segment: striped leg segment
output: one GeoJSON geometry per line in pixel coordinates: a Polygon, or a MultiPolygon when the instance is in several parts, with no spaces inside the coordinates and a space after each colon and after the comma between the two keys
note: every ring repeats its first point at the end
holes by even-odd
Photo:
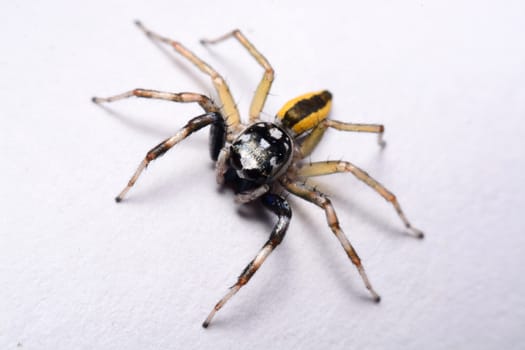
{"type": "Polygon", "coordinates": [[[216,180],[217,184],[221,185],[224,184],[225,179],[224,179],[226,172],[228,169],[228,161],[230,154],[230,148],[228,147],[223,147],[220,151],[215,166],[216,176],[216,180]]]}
{"type": "Polygon", "coordinates": [[[163,100],[184,103],[190,103],[194,102],[199,104],[206,112],[218,112],[219,110],[212,100],[206,96],[200,94],[187,92],[179,93],[174,93],[145,89],[136,89],[113,96],[104,98],[97,97],[93,97],[92,100],[95,103],[108,103],[132,97],[147,98],[163,100]]]}
{"type": "Polygon", "coordinates": [[[142,23],[136,20],[135,24],[150,38],[169,45],[181,55],[187,59],[192,63],[200,70],[211,78],[222,104],[222,111],[227,121],[228,129],[233,131],[239,125],[240,121],[239,113],[228,86],[222,76],[209,65],[196,56],[195,54],[178,42],[168,38],[159,35],[144,27],[142,23]]]}
{"type": "Polygon", "coordinates": [[[324,162],[317,162],[304,165],[298,170],[297,175],[303,177],[309,177],[333,174],[334,173],[340,173],[349,172],[372,188],[386,200],[391,203],[407,229],[417,238],[424,238],[424,233],[420,230],[414,227],[413,227],[402,210],[400,205],[395,195],[374,179],[366,172],[349,162],[343,161],[328,161],[324,162]]]}
{"type": "Polygon", "coordinates": [[[208,327],[216,312],[222,308],[230,298],[238,292],[240,288],[246,284],[252,277],[269,255],[282,241],[284,237],[290,221],[292,213],[287,201],[283,198],[277,195],[268,193],[262,196],[261,200],[264,206],[270,210],[278,216],[278,220],[268,240],[256,256],[246,267],[238,278],[237,283],[231,287],[227,294],[216,304],[202,325],[204,328],[208,327]]]}
{"type": "Polygon", "coordinates": [[[242,192],[236,195],[235,200],[236,203],[248,203],[260,197],[266,193],[270,190],[270,186],[268,184],[264,184],[251,190],[246,192],[242,192]]]}
{"type": "Polygon", "coordinates": [[[204,39],[200,40],[203,45],[211,44],[215,44],[231,37],[237,39],[240,43],[250,54],[265,70],[262,79],[259,84],[254,95],[250,108],[249,117],[250,115],[250,124],[260,119],[258,118],[263,108],[274,78],[274,71],[268,61],[255,47],[242,33],[239,29],[233,31],[213,40],[204,39]]]}
{"type": "Polygon", "coordinates": [[[341,244],[349,258],[356,267],[366,287],[372,295],[374,301],[378,302],[380,301],[380,297],[373,288],[368,278],[363,266],[360,258],[341,228],[338,221],[335,210],[329,199],[324,194],[305,184],[293,182],[285,182],[284,184],[288,191],[318,206],[324,210],[326,214],[326,218],[329,226],[341,244]]]}
{"type": "Polygon", "coordinates": [[[140,164],[126,186],[115,199],[119,203],[135,183],[142,172],[148,165],[152,161],[166,153],[169,150],[178,143],[187,137],[192,133],[208,125],[216,123],[223,123],[222,116],[218,113],[207,113],[192,119],[176,134],[160,143],[149,151],[144,159],[140,164]]]}

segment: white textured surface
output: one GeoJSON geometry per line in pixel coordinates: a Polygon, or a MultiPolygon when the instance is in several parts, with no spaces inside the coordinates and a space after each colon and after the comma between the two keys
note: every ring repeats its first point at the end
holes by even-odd
{"type": "Polygon", "coordinates": [[[525,349],[524,211],[525,119],[525,6],[522,1],[450,1],[356,2],[338,6],[313,1],[287,2],[268,1],[260,5],[221,1],[209,6],[193,1],[142,1],[26,4],[12,1],[2,5],[0,28],[0,150],[2,158],[0,196],[0,349],[247,349],[525,349]],[[105,96],[137,87],[174,91],[212,91],[209,81],[177,56],[163,54],[131,24],[136,17],[159,32],[181,40],[225,74],[244,114],[262,70],[232,41],[207,50],[199,46],[198,38],[215,36],[239,26],[277,69],[276,81],[265,110],[270,117],[287,99],[310,90],[328,88],[334,93],[334,119],[385,123],[388,147],[380,152],[373,136],[330,132],[312,159],[345,158],[363,167],[397,193],[410,219],[428,234],[423,242],[402,235],[402,226],[387,203],[348,175],[320,179],[321,188],[332,194],[343,227],[359,251],[372,282],[384,299],[380,305],[372,304],[358,276],[324,222],[322,211],[293,198],[294,217],[286,239],[247,286],[219,312],[208,331],[201,328],[201,322],[266,239],[275,219],[269,214],[259,215],[256,207],[236,207],[230,192],[217,190],[207,151],[207,132],[199,133],[150,167],[124,203],[117,205],[112,201],[149,148],[177,130],[199,108],[152,101],[128,100],[112,105],[113,116],[90,103],[91,95],[105,96]]]}

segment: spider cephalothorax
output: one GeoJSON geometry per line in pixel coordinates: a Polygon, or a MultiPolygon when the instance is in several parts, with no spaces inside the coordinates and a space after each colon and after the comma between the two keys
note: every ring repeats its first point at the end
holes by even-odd
{"type": "Polygon", "coordinates": [[[292,158],[293,144],[292,138],[288,135],[286,131],[273,123],[263,122],[259,122],[251,125],[242,132],[230,146],[230,165],[235,169],[237,174],[240,178],[260,184],[268,183],[272,181],[286,170],[292,158]]]}
{"type": "Polygon", "coordinates": [[[424,234],[411,226],[394,195],[382,185],[352,163],[344,161],[302,162],[310,155],[328,128],[344,131],[377,133],[379,144],[383,146],[382,136],[384,129],[382,125],[348,123],[327,119],[332,104],[332,94],[326,90],[304,94],[289,101],[278,111],[274,122],[262,122],[259,117],[273,81],[274,72],[267,60],[247,39],[238,29],[215,40],[200,40],[204,44],[212,44],[233,37],[240,42],[264,69],[264,75],[258,86],[251,104],[248,124],[243,124],[229,89],[223,78],[215,70],[178,42],[155,34],[137,22],[146,35],[152,39],[168,44],[203,72],[211,77],[221,103],[220,109],[209,97],[196,93],[173,93],[142,89],[137,89],[107,98],[92,98],[95,103],[110,102],[134,96],[186,103],[198,103],[205,113],[192,119],[176,134],[168,138],[149,151],[125,187],[115,199],[120,202],[150,162],[161,156],[192,133],[206,126],[210,126],[210,154],[216,165],[217,183],[231,185],[235,191],[237,201],[243,203],[258,200],[277,216],[278,220],[269,238],[261,250],[242,272],[236,283],[215,306],[203,324],[206,328],[215,314],[239,289],[249,281],[275,247],[280,244],[286,232],[292,213],[282,191],[286,191],[316,205],[325,211],[328,225],[341,244],[349,258],[356,267],[365,285],[375,301],[381,300],[369,281],[359,257],[340,227],[334,208],[327,196],[306,182],[309,177],[345,172],[351,173],[391,203],[407,229],[421,239],[424,234]]]}

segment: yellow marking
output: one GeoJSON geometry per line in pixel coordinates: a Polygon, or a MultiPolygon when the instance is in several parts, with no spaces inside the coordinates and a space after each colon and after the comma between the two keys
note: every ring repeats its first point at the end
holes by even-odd
{"type": "Polygon", "coordinates": [[[300,134],[307,130],[311,129],[317,125],[322,121],[327,118],[331,108],[331,101],[329,101],[324,107],[317,111],[309,115],[293,126],[292,129],[296,134],[300,134]]]}
{"type": "MultiPolygon", "coordinates": [[[[304,116],[295,116],[299,119],[290,127],[296,134],[300,134],[307,130],[313,129],[314,127],[327,118],[330,111],[332,103],[330,98],[324,105],[319,105],[319,109],[312,112],[305,110],[299,112],[304,112],[304,116]]],[[[289,111],[295,107],[302,101],[310,99],[326,92],[323,90],[321,91],[307,93],[297,97],[289,101],[281,108],[277,114],[277,117],[286,123],[287,113],[289,111]]],[[[294,122],[293,120],[289,120],[289,122],[294,122]]]]}
{"type": "Polygon", "coordinates": [[[313,92],[304,94],[297,97],[286,102],[284,106],[278,111],[277,116],[279,119],[283,119],[287,111],[289,110],[300,101],[303,100],[308,99],[314,96],[315,95],[319,94],[323,91],[316,91],[318,92],[313,92]]]}

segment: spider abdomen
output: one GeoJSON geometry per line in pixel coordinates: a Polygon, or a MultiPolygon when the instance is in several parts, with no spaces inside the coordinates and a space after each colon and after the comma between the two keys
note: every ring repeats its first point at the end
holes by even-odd
{"type": "Polygon", "coordinates": [[[292,158],[293,143],[292,139],[284,129],[272,123],[266,122],[259,122],[250,126],[239,135],[232,144],[230,150],[230,164],[236,171],[237,175],[241,178],[260,184],[268,183],[283,173],[289,165],[292,158]]]}
{"type": "Polygon", "coordinates": [[[283,126],[291,130],[295,135],[299,135],[307,131],[312,129],[323,120],[327,118],[331,108],[332,100],[332,94],[326,90],[308,93],[307,93],[297,97],[289,101],[278,111],[277,116],[283,126]]]}

